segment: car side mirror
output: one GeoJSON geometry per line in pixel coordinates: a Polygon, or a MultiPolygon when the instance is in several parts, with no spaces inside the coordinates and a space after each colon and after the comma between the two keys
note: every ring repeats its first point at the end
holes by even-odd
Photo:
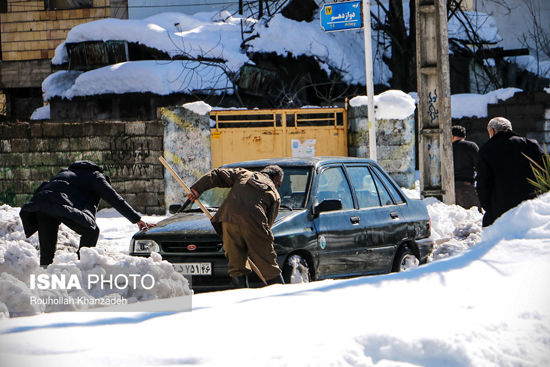
{"type": "Polygon", "coordinates": [[[180,212],[183,207],[183,205],[179,204],[171,204],[169,207],[169,213],[171,214],[175,214],[179,212],[180,212]]]}
{"type": "Polygon", "coordinates": [[[342,201],[339,199],[326,199],[314,207],[313,212],[314,217],[317,217],[320,213],[324,212],[340,210],[342,209],[342,201]]]}

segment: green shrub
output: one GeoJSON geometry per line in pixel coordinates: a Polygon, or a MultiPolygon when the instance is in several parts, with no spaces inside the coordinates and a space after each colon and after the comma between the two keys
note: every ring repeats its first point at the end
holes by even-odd
{"type": "Polygon", "coordinates": [[[536,189],[539,195],[550,191],[550,156],[547,151],[543,158],[542,166],[529,157],[525,155],[531,163],[531,167],[533,171],[535,179],[528,179],[529,183],[533,185],[536,189]]]}

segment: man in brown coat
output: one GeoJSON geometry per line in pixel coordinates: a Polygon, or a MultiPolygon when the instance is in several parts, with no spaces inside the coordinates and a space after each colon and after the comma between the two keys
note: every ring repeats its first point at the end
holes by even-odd
{"type": "Polygon", "coordinates": [[[280,197],[277,190],[282,182],[284,173],[278,165],[266,166],[261,172],[253,172],[242,168],[228,169],[219,168],[211,171],[202,177],[191,186],[191,192],[188,196],[189,200],[194,201],[204,192],[215,187],[231,187],[226,199],[212,219],[212,223],[218,234],[222,236],[225,253],[228,260],[228,271],[234,285],[238,288],[248,287],[247,273],[251,271],[246,267],[246,262],[249,255],[269,284],[284,283],[281,275],[281,271],[276,262],[276,253],[273,247],[273,236],[271,228],[278,214],[280,203],[280,197]]]}

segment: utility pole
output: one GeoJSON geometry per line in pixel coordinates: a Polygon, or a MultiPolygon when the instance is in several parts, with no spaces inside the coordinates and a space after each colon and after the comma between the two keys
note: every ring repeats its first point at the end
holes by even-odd
{"type": "Polygon", "coordinates": [[[450,81],[446,0],[416,0],[416,41],[419,141],[420,190],[422,197],[435,197],[447,204],[455,204],[454,187],[454,177],[451,134],[451,112],[450,81]]]}
{"type": "Polygon", "coordinates": [[[364,40],[365,66],[366,85],[367,95],[367,111],[369,140],[369,158],[373,160],[377,160],[376,143],[376,123],[374,109],[374,91],[373,72],[372,51],[371,20],[370,9],[371,7],[370,0],[363,0],[363,18],[364,40]]]}

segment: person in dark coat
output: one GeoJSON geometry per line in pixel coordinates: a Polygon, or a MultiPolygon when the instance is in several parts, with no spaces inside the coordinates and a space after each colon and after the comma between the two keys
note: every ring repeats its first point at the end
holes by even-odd
{"type": "Polygon", "coordinates": [[[140,216],[113,188],[108,177],[103,174],[103,170],[93,162],[85,161],[73,162],[67,169],[58,172],[50,181],[42,183],[35,192],[31,200],[22,206],[20,215],[27,238],[38,231],[40,250],[40,265],[47,266],[53,262],[56,246],[58,229],[61,222],[80,235],[80,247],[92,247],[96,245],[100,232],[95,219],[96,213],[100,199],[103,199],[131,222],[137,224],[140,230],[154,226],[141,220],[140,216]]]}
{"type": "Polygon", "coordinates": [[[474,206],[481,209],[475,186],[476,169],[479,149],[476,143],[466,140],[466,128],[456,125],[451,127],[452,133],[452,142],[454,166],[455,196],[455,203],[466,209],[469,209],[474,206]]]}
{"type": "Polygon", "coordinates": [[[483,227],[489,226],[500,216],[523,201],[536,197],[536,188],[527,181],[534,178],[531,163],[525,155],[542,165],[544,153],[541,147],[535,140],[522,137],[512,131],[512,126],[510,121],[502,117],[496,117],[489,121],[487,128],[490,139],[483,145],[479,152],[478,177],[477,191],[481,205],[486,211],[482,222],[483,227]]]}
{"type": "Polygon", "coordinates": [[[276,262],[276,253],[273,247],[274,238],[271,229],[274,222],[277,217],[281,200],[277,189],[281,185],[284,173],[278,165],[266,166],[261,172],[253,172],[242,168],[228,169],[220,168],[210,171],[191,186],[191,192],[188,196],[189,200],[194,201],[205,191],[215,187],[230,187],[231,189],[221,206],[211,221],[217,233],[222,237],[224,249],[228,260],[228,272],[235,287],[240,288],[248,286],[246,261],[249,255],[269,284],[284,283],[279,266],[276,262]]]}

